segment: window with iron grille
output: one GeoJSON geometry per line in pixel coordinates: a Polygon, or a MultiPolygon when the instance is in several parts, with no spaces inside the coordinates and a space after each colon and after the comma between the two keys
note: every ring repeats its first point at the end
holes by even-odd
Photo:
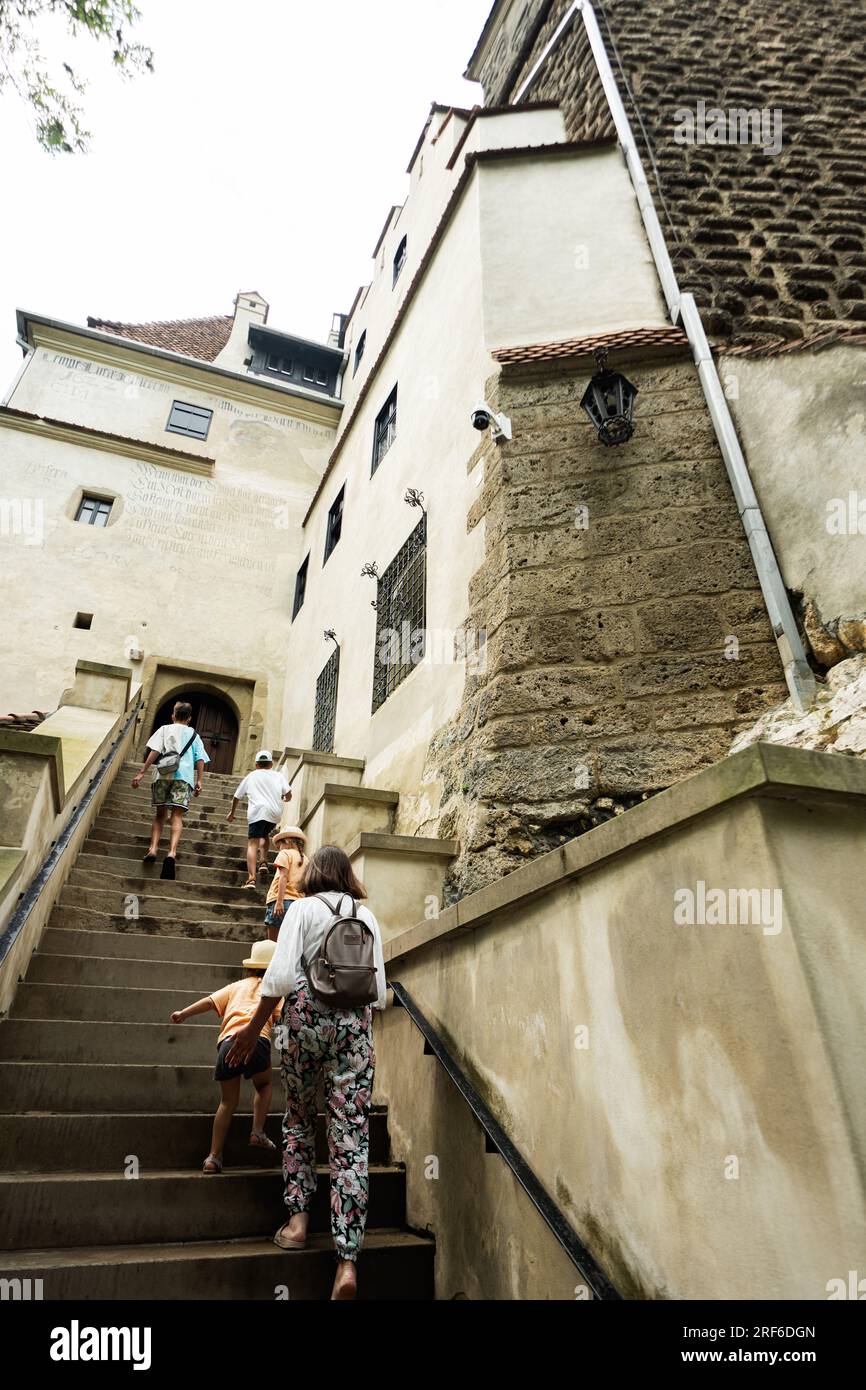
{"type": "Polygon", "coordinates": [[[292,613],[292,620],[293,622],[303,605],[305,598],[309,565],[309,555],[307,555],[297,572],[292,613]]]}
{"type": "Polygon", "coordinates": [[[364,330],[359,337],[355,351],[353,371],[353,376],[356,374],[364,354],[366,343],[366,330],[364,330]]]}
{"type": "Polygon", "coordinates": [[[426,515],[421,520],[395,558],[379,578],[377,596],[372,713],[376,711],[424,657],[426,646],[426,515]]]}
{"type": "Polygon", "coordinates": [[[175,432],[186,436],[203,440],[207,438],[213,414],[212,410],[179,401],[174,400],[166,428],[167,432],[175,432]]]}
{"type": "Polygon", "coordinates": [[[329,511],[328,517],[323,564],[327,561],[340,539],[342,526],[345,488],[345,483],[329,511]]]}
{"type": "Polygon", "coordinates": [[[112,501],[98,498],[84,494],[77,510],[75,520],[82,523],[103,527],[107,525],[112,508],[112,501]]]}
{"type": "Polygon", "coordinates": [[[394,256],[392,288],[397,282],[406,262],[407,256],[407,236],[404,236],[401,241],[394,256]]]}
{"type": "Polygon", "coordinates": [[[339,670],[340,647],[336,647],[317,680],[315,700],[314,723],[311,747],[315,751],[333,754],[339,670]]]}
{"type": "Polygon", "coordinates": [[[374,440],[371,475],[375,472],[396,437],[397,421],[397,388],[396,385],[376,419],[374,431],[374,440]]]}

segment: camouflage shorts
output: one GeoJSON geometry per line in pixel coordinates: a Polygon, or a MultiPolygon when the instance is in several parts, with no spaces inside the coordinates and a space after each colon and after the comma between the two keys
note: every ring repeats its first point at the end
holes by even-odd
{"type": "Polygon", "coordinates": [[[152,783],[151,791],[153,807],[165,807],[186,811],[189,807],[191,788],[185,780],[161,778],[152,783]]]}

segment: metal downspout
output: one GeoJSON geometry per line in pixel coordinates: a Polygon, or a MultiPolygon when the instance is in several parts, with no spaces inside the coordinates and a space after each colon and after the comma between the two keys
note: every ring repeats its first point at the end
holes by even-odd
{"type": "Polygon", "coordinates": [[[574,17],[580,13],[624,156],[671,320],[682,327],[688,338],[707,405],[749,545],[777,645],[791,699],[798,712],[807,709],[816,695],[815,676],[810,668],[771,541],[693,295],[680,291],[640,156],[590,0],[575,0],[510,103],[519,103],[574,17]]]}

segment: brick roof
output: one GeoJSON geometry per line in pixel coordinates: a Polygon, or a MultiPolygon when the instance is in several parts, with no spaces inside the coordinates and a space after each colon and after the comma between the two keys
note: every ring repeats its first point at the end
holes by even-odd
{"type": "Polygon", "coordinates": [[[654,349],[688,350],[688,338],[684,331],[674,326],[657,326],[612,332],[553,342],[496,349],[492,353],[493,357],[504,366],[524,366],[555,361],[566,361],[591,356],[599,347],[614,351],[654,349]]]}
{"type": "Polygon", "coordinates": [[[45,712],[33,711],[28,714],[19,714],[11,713],[0,717],[0,729],[9,731],[26,732],[32,731],[48,717],[45,712]]]}
{"type": "Polygon", "coordinates": [[[133,324],[87,317],[87,326],[103,332],[200,360],[212,362],[227,343],[233,323],[231,314],[185,320],[161,321],[133,324]]]}

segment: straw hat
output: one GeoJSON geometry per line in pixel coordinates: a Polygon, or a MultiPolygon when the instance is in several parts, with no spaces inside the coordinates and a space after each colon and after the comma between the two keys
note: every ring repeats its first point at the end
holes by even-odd
{"type": "Polygon", "coordinates": [[[288,839],[298,839],[304,847],[306,843],[306,837],[303,831],[298,827],[291,826],[278,829],[271,837],[272,844],[276,846],[280,841],[288,839]]]}
{"type": "Polygon", "coordinates": [[[266,970],[271,961],[277,944],[270,940],[259,940],[254,943],[250,957],[243,961],[243,968],[248,969],[255,969],[266,970]]]}

